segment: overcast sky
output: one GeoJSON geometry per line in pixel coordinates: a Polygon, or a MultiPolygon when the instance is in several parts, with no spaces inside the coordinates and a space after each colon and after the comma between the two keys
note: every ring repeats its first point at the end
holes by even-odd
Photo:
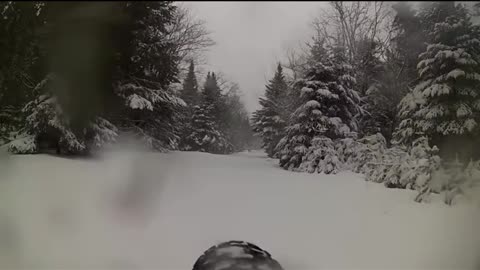
{"type": "Polygon", "coordinates": [[[327,5],[327,2],[186,2],[182,4],[189,7],[196,16],[206,21],[207,27],[212,33],[212,37],[217,44],[207,53],[209,70],[223,72],[228,79],[239,83],[247,108],[250,112],[256,109],[258,105],[258,97],[262,95],[266,84],[273,74],[276,63],[283,58],[288,47],[295,47],[300,42],[307,41],[311,35],[310,22],[322,6],[327,5]]]}

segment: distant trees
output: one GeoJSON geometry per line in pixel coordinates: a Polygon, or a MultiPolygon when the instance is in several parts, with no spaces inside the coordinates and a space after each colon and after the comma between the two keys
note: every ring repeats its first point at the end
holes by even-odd
{"type": "Polygon", "coordinates": [[[252,128],[250,124],[250,119],[249,114],[244,105],[241,98],[238,85],[234,84],[232,86],[226,89],[224,96],[226,112],[223,118],[226,125],[226,129],[225,133],[232,145],[234,151],[239,151],[253,148],[254,140],[252,128]]]}
{"type": "Polygon", "coordinates": [[[184,79],[183,86],[180,96],[187,104],[194,105],[198,104],[200,95],[199,96],[199,92],[197,80],[195,73],[195,68],[193,60],[191,60],[190,63],[188,72],[186,78],[184,79]]]}
{"type": "Polygon", "coordinates": [[[231,146],[225,137],[225,135],[220,131],[217,123],[215,120],[213,110],[214,106],[204,101],[201,104],[194,107],[194,113],[191,119],[190,126],[191,133],[186,135],[184,149],[187,150],[197,151],[221,154],[232,152],[231,146]]]}
{"type": "Polygon", "coordinates": [[[254,138],[250,131],[251,127],[248,121],[248,116],[237,92],[237,88],[225,89],[227,92],[221,90],[215,72],[208,72],[201,93],[193,94],[188,94],[194,92],[190,87],[192,79],[195,75],[191,76],[190,71],[185,80],[182,95],[188,95],[192,96],[197,95],[196,99],[189,98],[187,104],[191,112],[190,116],[186,117],[186,125],[183,126],[184,131],[181,145],[181,149],[186,150],[225,154],[245,149],[254,138]]]}

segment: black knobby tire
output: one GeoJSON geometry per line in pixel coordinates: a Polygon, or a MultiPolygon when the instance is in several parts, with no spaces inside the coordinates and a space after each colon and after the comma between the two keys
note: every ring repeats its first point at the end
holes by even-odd
{"type": "Polygon", "coordinates": [[[243,241],[228,241],[211,247],[207,250],[198,258],[193,267],[193,270],[284,270],[276,260],[271,257],[270,253],[251,243],[243,241]]]}

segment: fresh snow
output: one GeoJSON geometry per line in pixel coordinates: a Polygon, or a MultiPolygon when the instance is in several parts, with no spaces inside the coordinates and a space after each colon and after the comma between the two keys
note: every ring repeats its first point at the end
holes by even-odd
{"type": "Polygon", "coordinates": [[[153,110],[153,107],[150,101],[136,94],[131,94],[133,95],[128,96],[126,101],[128,106],[133,109],[138,109],[142,110],[145,109],[149,110],[153,110]]]}
{"type": "Polygon", "coordinates": [[[188,270],[202,253],[211,246],[227,240],[240,240],[252,242],[269,252],[287,269],[478,269],[480,244],[480,214],[478,202],[464,199],[453,206],[446,206],[434,195],[430,203],[414,203],[416,192],[407,190],[387,189],[380,184],[365,182],[360,175],[345,172],[334,175],[296,173],[280,169],[276,160],[269,159],[261,152],[246,152],[228,156],[194,152],[148,153],[130,150],[117,150],[89,160],[61,158],[45,155],[24,155],[0,159],[0,269],[14,269],[12,262],[16,254],[24,263],[22,269],[161,269],[188,270]],[[132,193],[124,192],[130,184],[132,193]]]}
{"type": "Polygon", "coordinates": [[[456,68],[458,69],[455,69],[451,71],[447,74],[447,78],[452,78],[457,79],[459,77],[465,76],[465,72],[463,70],[456,68]]]}
{"type": "Polygon", "coordinates": [[[320,103],[318,101],[314,100],[310,100],[306,102],[305,105],[306,108],[317,108],[321,107],[320,103]]]}

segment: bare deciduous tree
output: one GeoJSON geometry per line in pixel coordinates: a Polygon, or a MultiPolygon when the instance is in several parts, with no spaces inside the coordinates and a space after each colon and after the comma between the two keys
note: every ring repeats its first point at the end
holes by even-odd
{"type": "Polygon", "coordinates": [[[303,73],[306,68],[307,60],[307,56],[308,54],[305,46],[296,49],[292,48],[287,49],[286,54],[286,63],[282,64],[282,67],[286,69],[286,75],[290,77],[290,80],[294,81],[301,77],[303,73]]]}
{"type": "Polygon", "coordinates": [[[370,2],[366,1],[347,2],[337,1],[331,1],[329,8],[322,9],[321,14],[313,21],[313,25],[316,36],[324,39],[327,45],[331,45],[335,44],[343,46],[347,49],[347,55],[352,62],[356,56],[358,48],[358,42],[362,40],[375,42],[379,44],[383,44],[387,41],[388,35],[387,22],[391,14],[390,9],[384,1],[374,1],[370,2]]]}
{"type": "Polygon", "coordinates": [[[176,54],[179,56],[179,64],[181,71],[187,68],[190,60],[194,60],[197,65],[204,62],[203,54],[207,49],[215,44],[215,43],[210,36],[210,34],[205,25],[205,21],[195,18],[189,9],[183,5],[179,5],[175,13],[174,21],[168,30],[167,39],[176,45],[174,49],[176,54]]]}

